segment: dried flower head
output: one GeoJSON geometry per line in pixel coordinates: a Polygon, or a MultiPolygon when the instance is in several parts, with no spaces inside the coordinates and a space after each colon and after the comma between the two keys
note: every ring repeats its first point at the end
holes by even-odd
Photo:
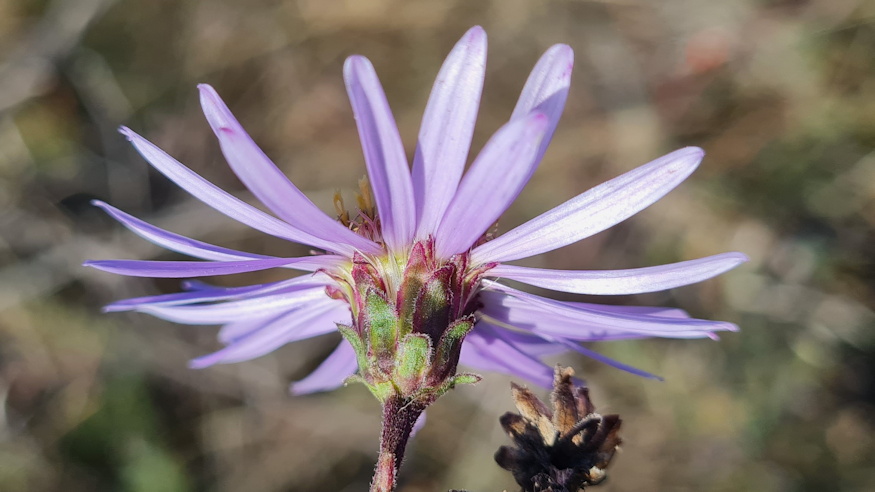
{"type": "Polygon", "coordinates": [[[554,387],[551,396],[552,410],[527,389],[512,383],[513,395],[519,414],[507,413],[500,418],[501,425],[514,441],[516,447],[502,446],[495,455],[495,460],[501,467],[510,471],[524,492],[576,492],[588,485],[596,485],[605,479],[605,470],[621,442],[618,433],[621,421],[618,415],[601,415],[596,412],[585,386],[575,386],[573,369],[556,365],[554,387]]]}

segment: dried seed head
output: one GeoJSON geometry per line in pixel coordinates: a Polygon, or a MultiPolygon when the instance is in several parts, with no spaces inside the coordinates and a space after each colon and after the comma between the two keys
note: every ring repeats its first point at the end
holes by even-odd
{"type": "Polygon", "coordinates": [[[519,414],[507,413],[500,418],[501,425],[514,441],[515,447],[502,446],[494,456],[499,466],[512,472],[523,492],[576,492],[589,485],[596,485],[604,480],[606,469],[621,441],[618,434],[621,421],[618,415],[603,416],[595,412],[587,388],[574,385],[573,369],[557,366],[554,379],[554,389],[551,395],[552,410],[527,389],[512,383],[512,391],[519,414]]]}

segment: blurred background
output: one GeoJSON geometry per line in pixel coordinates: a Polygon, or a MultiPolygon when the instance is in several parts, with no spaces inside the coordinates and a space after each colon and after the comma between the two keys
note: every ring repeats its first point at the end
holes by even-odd
{"type": "MultiPolygon", "coordinates": [[[[212,83],[259,144],[296,183],[327,211],[335,188],[352,193],[365,169],[340,70],[348,54],[368,55],[381,77],[407,146],[412,153],[424,104],[442,59],[467,28],[480,23],[490,35],[489,64],[474,150],[508,118],[528,72],[545,49],[559,41],[575,48],[576,68],[567,108],[544,163],[499,227],[507,229],[613,176],[686,144],[702,146],[709,154],[694,176],[656,205],[608,232],[529,261],[532,266],[583,269],[643,267],[739,249],[753,261],[711,282],[646,296],[599,299],[595,302],[679,306],[696,316],[733,321],[743,328],[718,342],[653,340],[591,344],[596,350],[665,377],[662,383],[639,378],[576,356],[556,358],[586,378],[601,412],[622,414],[624,446],[612,465],[604,491],[859,491],[875,489],[875,152],[875,4],[861,0],[690,1],[366,0],[0,0],[0,491],[366,491],[377,449],[379,406],[361,385],[306,397],[289,397],[288,384],[314,368],[340,338],[329,336],[291,345],[257,361],[192,371],[186,361],[219,348],[212,327],[177,326],[142,315],[100,313],[100,306],[124,297],[177,291],[179,282],[119,277],[80,267],[87,258],[181,259],[129,234],[88,203],[97,197],[164,228],[229,247],[269,254],[298,255],[306,249],[253,232],[191,198],[148,167],[115,130],[121,123],[130,126],[218,185],[250,199],[226,165],[200,111],[196,83],[212,83]]],[[[510,475],[494,465],[492,454],[509,441],[498,425],[499,414],[512,409],[507,377],[488,373],[481,385],[454,390],[430,409],[428,423],[412,444],[399,490],[413,492],[465,488],[473,492],[517,490],[510,475]]],[[[280,278],[271,272],[217,279],[228,286],[280,278]]]]}

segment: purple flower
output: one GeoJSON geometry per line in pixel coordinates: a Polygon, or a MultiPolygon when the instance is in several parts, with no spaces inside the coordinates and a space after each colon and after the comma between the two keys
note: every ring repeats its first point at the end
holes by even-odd
{"type": "Polygon", "coordinates": [[[227,249],[162,230],[101,202],[94,202],[131,231],[163,247],[199,259],[195,261],[94,260],[85,264],[113,273],[133,276],[186,278],[285,268],[311,273],[265,284],[227,289],[187,280],[184,292],[122,300],[107,306],[108,311],[135,310],[184,324],[223,325],[218,335],[225,348],[191,362],[195,368],[254,359],[291,342],[341,330],[346,338],[312,374],[292,386],[296,394],[337,388],[382,349],[398,364],[421,357],[430,358],[432,377],[413,369],[399,378],[451,378],[457,362],[478,370],[506,372],[550,388],[554,370],[539,359],[546,355],[573,350],[645,377],[650,375],[583,348],[578,342],[654,337],[714,338],[717,331],[738,329],[731,323],[694,319],[679,309],[610,306],[552,300],[505,286],[497,280],[504,278],[552,290],[577,294],[612,295],[660,291],[705,280],[747,261],[742,253],[728,253],[667,265],[626,270],[564,271],[517,266],[506,263],[550,251],[603,231],[655,202],[685,179],[703,159],[703,150],[691,147],[677,150],[583,193],[494,239],[488,231],[519,193],[540,162],[564,108],[573,64],[573,52],[566,44],[550,47],[532,71],[509,122],[496,132],[464,174],[484,79],[486,34],[475,26],[454,47],[439,73],[425,111],[411,170],[392,113],[371,63],[359,55],[347,59],[344,76],[361,138],[371,189],[363,188],[358,211],[350,215],[341,205],[338,220],[321,211],[259,150],[210,85],[200,85],[202,107],[224,154],[237,176],[274,215],[268,215],[218,188],[127,128],[120,129],[149,163],[195,197],[232,218],[268,234],[316,248],[326,253],[298,258],[280,258],[227,249]]]}

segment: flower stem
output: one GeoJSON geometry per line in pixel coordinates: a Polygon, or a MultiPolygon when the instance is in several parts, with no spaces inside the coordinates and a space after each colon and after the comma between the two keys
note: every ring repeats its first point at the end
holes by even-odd
{"type": "Polygon", "coordinates": [[[371,486],[370,492],[391,492],[395,490],[397,472],[402,462],[407,443],[416,421],[425,408],[425,404],[393,395],[384,402],[380,452],[371,486]]]}

